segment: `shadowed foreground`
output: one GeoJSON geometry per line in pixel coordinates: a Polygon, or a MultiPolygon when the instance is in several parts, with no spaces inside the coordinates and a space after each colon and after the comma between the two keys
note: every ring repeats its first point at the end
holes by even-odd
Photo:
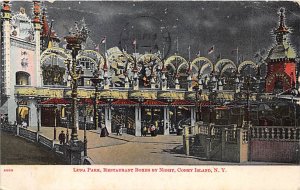
{"type": "Polygon", "coordinates": [[[1,164],[14,165],[22,164],[23,165],[59,165],[68,164],[65,162],[52,152],[51,151],[44,148],[25,139],[18,137],[2,131],[0,131],[1,135],[1,145],[0,143],[1,151],[1,161],[0,159],[1,164]]]}

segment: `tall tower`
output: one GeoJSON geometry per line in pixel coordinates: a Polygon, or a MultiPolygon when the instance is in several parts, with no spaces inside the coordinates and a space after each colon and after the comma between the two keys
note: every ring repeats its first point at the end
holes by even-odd
{"type": "Polygon", "coordinates": [[[34,26],[34,30],[35,48],[35,62],[36,80],[36,86],[38,87],[42,86],[42,77],[40,61],[41,49],[41,39],[40,41],[41,35],[40,37],[41,30],[40,13],[41,13],[40,8],[40,1],[33,1],[33,9],[34,17],[32,22],[34,26]]]}
{"type": "Polygon", "coordinates": [[[268,93],[277,93],[282,92],[295,87],[296,81],[296,55],[295,51],[288,41],[288,35],[290,32],[289,28],[285,26],[285,19],[284,10],[282,7],[280,10],[280,17],[279,24],[278,28],[273,31],[276,37],[276,46],[272,47],[266,59],[265,60],[267,64],[267,71],[265,91],[268,93]]]}
{"type": "Polygon", "coordinates": [[[3,45],[0,47],[4,48],[1,51],[3,52],[3,56],[1,65],[3,65],[3,68],[1,68],[2,76],[4,77],[0,80],[2,81],[1,88],[1,95],[8,96],[10,95],[11,87],[11,79],[10,68],[11,60],[10,51],[11,43],[10,39],[11,27],[11,22],[10,24],[11,18],[11,7],[9,1],[4,1],[3,4],[2,11],[1,9],[2,14],[1,23],[2,21],[3,37],[2,35],[3,45]]]}

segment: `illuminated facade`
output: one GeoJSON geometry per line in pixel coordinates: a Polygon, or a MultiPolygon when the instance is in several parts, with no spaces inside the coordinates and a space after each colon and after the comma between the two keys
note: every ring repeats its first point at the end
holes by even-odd
{"type": "MultiPolygon", "coordinates": [[[[254,102],[258,100],[270,100],[275,96],[261,92],[265,90],[260,88],[262,82],[253,77],[261,78],[258,64],[252,61],[244,61],[238,64],[228,59],[221,59],[214,63],[206,57],[197,57],[190,62],[177,53],[164,59],[160,53],[131,54],[116,47],[108,49],[105,56],[94,50],[89,50],[86,41],[85,50],[79,52],[77,57],[78,67],[82,70],[78,90],[78,98],[91,100],[95,97],[95,89],[90,79],[97,77],[101,82],[97,92],[98,105],[99,123],[104,123],[109,132],[113,132],[116,125],[124,124],[129,133],[141,136],[141,130],[144,125],[155,124],[160,129],[161,133],[167,135],[182,124],[193,125],[200,120],[211,122],[212,117],[217,118],[222,116],[223,105],[235,104],[247,100],[254,102]],[[246,80],[250,81],[248,86],[253,93],[246,95],[247,87],[246,80]],[[212,114],[210,106],[216,108],[212,114]]],[[[26,14],[25,10],[21,9],[19,13],[12,15],[9,2],[4,0],[1,20],[2,24],[1,37],[2,46],[1,75],[1,106],[2,112],[7,113],[9,122],[25,120],[33,127],[37,126],[37,103],[40,99],[45,100],[53,98],[64,99],[71,98],[70,80],[65,63],[72,58],[70,51],[59,47],[59,38],[52,29],[52,25],[48,25],[45,11],[41,11],[39,1],[33,1],[34,18],[30,19],[26,14]]],[[[278,88],[285,90],[296,86],[296,55],[294,51],[287,43],[285,36],[288,32],[283,21],[283,12],[281,12],[280,27],[275,30],[277,45],[271,49],[266,61],[268,65],[268,73],[266,79],[265,92],[269,93],[278,88]]],[[[42,108],[41,113],[41,126],[53,126],[54,116],[55,118],[53,105],[42,108]]],[[[55,105],[60,108],[61,126],[67,118],[68,102],[55,105]]],[[[88,122],[93,123],[95,119],[93,113],[94,108],[93,101],[89,104],[88,122]]],[[[232,117],[234,121],[238,120],[242,126],[242,118],[238,119],[232,117]]]]}

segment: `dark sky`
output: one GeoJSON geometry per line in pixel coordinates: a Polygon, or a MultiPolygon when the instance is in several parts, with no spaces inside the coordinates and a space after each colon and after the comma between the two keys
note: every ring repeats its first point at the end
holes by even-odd
{"type": "MultiPolygon", "coordinates": [[[[164,36],[170,33],[170,42],[164,42],[166,52],[170,45],[169,55],[175,53],[176,49],[176,41],[177,35],[179,40],[179,54],[188,59],[188,46],[191,45],[191,58],[194,58],[198,52],[214,61],[220,52],[223,58],[228,58],[235,61],[235,54],[232,54],[232,50],[238,47],[240,55],[243,55],[245,59],[253,59],[256,52],[263,49],[267,49],[272,46],[275,40],[272,31],[278,24],[278,11],[280,7],[284,7],[286,11],[286,23],[293,31],[291,38],[291,42],[296,49],[300,49],[300,5],[294,2],[234,2],[214,1],[210,2],[198,1],[172,1],[131,2],[133,1],[121,2],[85,1],[56,1],[52,3],[46,2],[45,4],[48,10],[49,20],[54,18],[54,29],[60,37],[67,35],[68,29],[73,26],[74,22],[85,18],[87,24],[91,32],[90,37],[95,43],[99,43],[103,36],[107,36],[107,48],[120,45],[120,40],[132,40],[137,33],[142,34],[156,34],[159,36],[164,36]],[[215,49],[214,53],[207,55],[208,49],[214,45],[215,49]],[[163,27],[163,32],[156,30],[163,27]],[[126,27],[126,32],[121,33],[126,27]],[[161,20],[159,23],[156,19],[161,20]],[[148,22],[144,20],[151,20],[148,22]]],[[[18,10],[21,5],[27,8],[27,14],[31,15],[29,7],[31,6],[31,2],[13,2],[13,10],[18,10]]],[[[162,38],[157,37],[158,48],[162,51],[162,38]]],[[[137,44],[145,43],[140,40],[137,44]]],[[[140,47],[137,51],[144,51],[140,47]]]]}

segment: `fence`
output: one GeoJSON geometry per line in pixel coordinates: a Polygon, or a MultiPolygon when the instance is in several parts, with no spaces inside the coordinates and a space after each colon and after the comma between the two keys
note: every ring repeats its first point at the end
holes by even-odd
{"type": "MultiPolygon", "coordinates": [[[[51,150],[59,156],[60,156],[68,161],[69,161],[69,159],[65,159],[69,157],[69,154],[64,150],[64,146],[56,143],[54,140],[52,140],[45,136],[35,131],[32,131],[26,128],[22,128],[16,125],[11,125],[7,123],[1,123],[1,130],[4,131],[14,134],[17,136],[24,138],[33,142],[35,142],[40,145],[51,150]]],[[[92,163],[88,157],[83,157],[85,158],[79,158],[81,159],[81,163],[84,164],[91,165],[92,163]]]]}

